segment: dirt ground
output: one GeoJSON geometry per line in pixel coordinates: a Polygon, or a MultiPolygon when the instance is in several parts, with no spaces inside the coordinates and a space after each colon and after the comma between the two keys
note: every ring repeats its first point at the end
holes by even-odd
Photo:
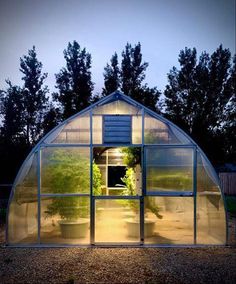
{"type": "MultiPolygon", "coordinates": [[[[231,219],[230,226],[230,238],[231,246],[227,247],[187,248],[9,248],[2,245],[0,248],[0,283],[110,283],[193,283],[236,283],[236,255],[235,224],[231,219]]],[[[4,227],[2,226],[0,230],[0,243],[4,244],[4,227]]]]}

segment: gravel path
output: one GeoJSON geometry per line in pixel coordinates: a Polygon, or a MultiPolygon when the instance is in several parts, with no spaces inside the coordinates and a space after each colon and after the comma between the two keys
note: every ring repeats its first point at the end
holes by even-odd
{"type": "MultiPolygon", "coordinates": [[[[102,248],[53,248],[48,249],[42,248],[30,248],[25,249],[21,248],[10,248],[0,247],[0,283],[90,283],[143,283],[147,284],[168,283],[236,283],[236,246],[231,247],[187,248],[131,248],[127,249],[121,248],[108,249],[102,248]]],[[[3,229],[0,229],[0,243],[3,242],[3,229]]]]}

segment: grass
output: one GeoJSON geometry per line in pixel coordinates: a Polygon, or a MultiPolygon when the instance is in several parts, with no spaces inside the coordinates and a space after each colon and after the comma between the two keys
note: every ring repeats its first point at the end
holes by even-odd
{"type": "Polygon", "coordinates": [[[227,196],[225,197],[226,203],[227,211],[232,214],[236,214],[236,196],[227,196]]]}

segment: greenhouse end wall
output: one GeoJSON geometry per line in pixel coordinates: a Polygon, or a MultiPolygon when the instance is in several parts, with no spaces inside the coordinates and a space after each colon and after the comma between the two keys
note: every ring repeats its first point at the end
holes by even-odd
{"type": "Polygon", "coordinates": [[[79,245],[83,246],[98,245],[156,246],[203,245],[223,245],[227,243],[225,205],[218,178],[212,166],[196,143],[175,125],[119,92],[115,92],[67,120],[54,129],[39,142],[24,162],[16,178],[9,201],[7,228],[7,244],[13,246],[55,246],[79,245]]]}

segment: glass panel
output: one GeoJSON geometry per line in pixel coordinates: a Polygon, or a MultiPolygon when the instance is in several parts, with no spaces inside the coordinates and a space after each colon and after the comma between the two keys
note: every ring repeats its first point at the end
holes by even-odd
{"type": "MultiPolygon", "coordinates": [[[[142,178],[141,165],[140,167],[141,159],[141,147],[122,147],[112,148],[98,147],[94,147],[93,152],[94,163],[97,165],[100,171],[100,179],[101,189],[100,193],[103,195],[124,195],[126,196],[141,195],[142,178]]],[[[99,177],[97,176],[93,175],[94,179],[99,177]]],[[[99,195],[97,194],[94,190],[94,195],[99,195]]]]}
{"type": "Polygon", "coordinates": [[[192,142],[188,139],[186,135],[185,135],[176,128],[175,126],[169,125],[170,133],[172,133],[172,136],[171,143],[176,143],[174,142],[181,144],[192,144],[192,142]]]}
{"type": "Polygon", "coordinates": [[[13,197],[10,204],[8,219],[8,231],[9,243],[19,243],[30,244],[37,243],[38,226],[37,217],[38,213],[37,206],[38,206],[37,199],[37,154],[31,156],[25,164],[18,179],[15,189],[13,197]]]}
{"type": "Polygon", "coordinates": [[[139,200],[95,200],[95,206],[96,210],[95,217],[95,242],[115,243],[130,242],[140,242],[140,204],[139,200]]]}
{"type": "Polygon", "coordinates": [[[145,236],[145,243],[152,244],[194,244],[193,211],[193,197],[145,197],[145,224],[144,228],[145,236]]]}
{"type": "Polygon", "coordinates": [[[146,183],[147,191],[193,191],[193,149],[189,148],[164,148],[152,147],[146,149],[146,183]]]}
{"type": "Polygon", "coordinates": [[[147,144],[187,144],[191,142],[181,133],[175,128],[174,127],[170,127],[168,124],[161,121],[147,114],[145,114],[145,119],[144,123],[145,127],[144,132],[144,143],[147,144]]]}
{"type": "Polygon", "coordinates": [[[197,164],[197,244],[225,244],[226,240],[226,226],[225,213],[223,201],[220,190],[218,185],[212,177],[211,172],[212,170],[209,166],[206,160],[198,153],[197,158],[198,163],[197,164]]]}
{"type": "MultiPolygon", "coordinates": [[[[66,124],[52,141],[51,143],[55,143],[78,144],[89,144],[90,142],[90,117],[89,113],[86,113],[73,119],[66,124]]],[[[50,136],[54,134],[52,132],[52,134],[50,136]]]]}
{"type": "Polygon", "coordinates": [[[122,148],[112,148],[107,150],[108,152],[108,164],[111,165],[125,165],[124,162],[124,155],[122,151],[122,148]]]}
{"type": "Polygon", "coordinates": [[[65,147],[61,148],[53,147],[49,147],[41,149],[41,193],[90,193],[90,151],[89,147],[77,148],[79,147],[65,147]]]}
{"type": "Polygon", "coordinates": [[[102,186],[106,186],[107,182],[107,178],[106,174],[107,176],[106,166],[101,165],[99,166],[98,166],[100,170],[101,176],[101,184],[102,186]]]}
{"type": "Polygon", "coordinates": [[[115,100],[117,101],[110,102],[106,104],[99,106],[98,106],[93,109],[93,114],[132,114],[136,115],[141,113],[141,108],[136,107],[128,103],[121,100],[115,100]]]}
{"type": "Polygon", "coordinates": [[[90,197],[41,197],[41,230],[40,234],[41,238],[41,243],[62,244],[88,244],[90,239],[90,197]]]}
{"type": "Polygon", "coordinates": [[[95,116],[95,114],[92,118],[93,128],[93,144],[102,144],[103,142],[103,136],[102,138],[103,132],[103,128],[102,130],[103,124],[103,117],[101,116],[95,116]]]}
{"type": "Polygon", "coordinates": [[[138,116],[132,116],[132,144],[141,144],[142,142],[142,116],[140,115],[138,116]]]}

